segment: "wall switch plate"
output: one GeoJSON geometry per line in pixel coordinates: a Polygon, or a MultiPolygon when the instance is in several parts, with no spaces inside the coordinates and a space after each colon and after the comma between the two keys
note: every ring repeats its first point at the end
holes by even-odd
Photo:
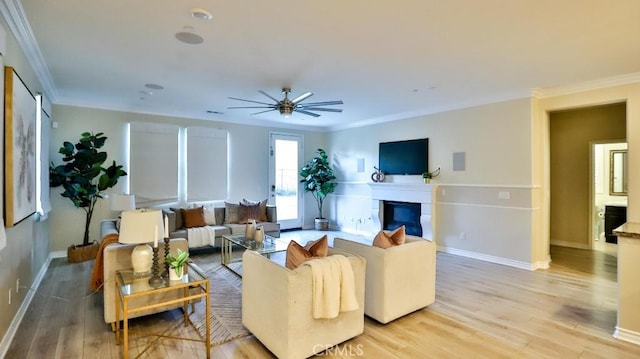
{"type": "Polygon", "coordinates": [[[502,200],[509,200],[510,198],[510,192],[508,191],[499,191],[498,194],[498,198],[502,200]]]}

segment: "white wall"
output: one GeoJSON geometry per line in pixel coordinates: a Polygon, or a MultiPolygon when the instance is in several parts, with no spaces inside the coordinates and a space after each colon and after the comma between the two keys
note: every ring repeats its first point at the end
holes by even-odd
{"type": "MultiPolygon", "coordinates": [[[[328,146],[341,183],[332,199],[331,221],[344,230],[353,232],[374,233],[370,219],[371,201],[367,184],[377,163],[379,142],[429,137],[429,162],[431,170],[441,166],[441,174],[431,182],[439,185],[437,196],[436,241],[439,249],[527,268],[531,268],[532,214],[538,208],[533,207],[531,116],[531,99],[520,99],[364,127],[329,133],[328,146]],[[453,172],[453,152],[466,152],[466,170],[453,172]],[[356,171],[357,159],[364,159],[366,171],[361,174],[356,171]],[[498,200],[499,192],[509,192],[510,199],[498,200]],[[465,240],[459,239],[462,232],[467,236],[465,240]]],[[[421,176],[392,176],[388,181],[397,182],[407,181],[422,182],[421,176]]]]}
{"type": "MultiPolygon", "coordinates": [[[[48,262],[49,250],[49,221],[39,221],[34,215],[27,218],[12,228],[7,228],[6,232],[7,238],[7,246],[0,251],[0,303],[3,307],[0,311],[0,338],[6,339],[9,327],[22,305],[28,297],[32,297],[34,293],[30,289],[39,278],[48,262]],[[9,290],[12,294],[11,304],[8,304],[9,290]],[[20,282],[20,288],[16,288],[18,278],[20,282]]],[[[6,52],[3,56],[4,65],[13,67],[32,93],[42,92],[42,87],[28,63],[4,19],[0,19],[0,23],[6,33],[6,52]]],[[[4,348],[4,340],[0,346],[0,357],[4,348]]],[[[0,131],[0,137],[4,138],[4,127],[0,131]]],[[[3,153],[4,156],[4,148],[2,144],[3,153]]]]}
{"type": "MultiPolygon", "coordinates": [[[[109,155],[108,162],[114,160],[121,165],[126,163],[124,148],[125,124],[130,121],[140,121],[170,123],[186,126],[197,126],[223,128],[229,131],[229,155],[231,159],[229,165],[229,188],[227,200],[237,202],[243,198],[259,200],[269,197],[268,161],[269,149],[269,130],[304,134],[305,148],[304,156],[305,160],[311,157],[316,149],[324,146],[325,134],[315,132],[305,132],[189,119],[138,114],[67,106],[55,105],[53,119],[58,122],[58,128],[52,129],[51,148],[52,161],[57,164],[61,163],[61,156],[57,151],[64,141],[77,142],[82,132],[103,132],[108,137],[104,149],[109,155]]],[[[51,214],[51,231],[52,251],[64,251],[69,245],[81,243],[84,229],[84,211],[74,207],[70,200],[60,196],[62,188],[53,188],[51,194],[51,198],[53,210],[51,214]]],[[[112,218],[117,214],[110,211],[108,200],[101,200],[96,207],[90,230],[90,240],[99,241],[99,226],[101,219],[112,218]]],[[[315,214],[315,207],[310,196],[305,195],[305,226],[312,227],[315,214]]],[[[122,193],[122,181],[114,188],[109,193],[122,193]]]]}

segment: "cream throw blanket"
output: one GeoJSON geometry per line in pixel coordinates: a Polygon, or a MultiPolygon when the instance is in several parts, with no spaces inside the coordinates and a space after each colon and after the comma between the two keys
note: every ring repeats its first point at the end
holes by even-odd
{"type": "Polygon", "coordinates": [[[215,229],[210,226],[205,226],[201,227],[187,228],[188,238],[188,244],[189,248],[193,248],[205,246],[210,245],[214,246],[215,236],[215,229]]]}
{"type": "Polygon", "coordinates": [[[313,317],[316,319],[330,319],[338,317],[339,313],[358,309],[358,304],[355,293],[355,283],[353,270],[350,263],[346,257],[342,255],[337,254],[330,256],[308,260],[302,264],[311,266],[312,274],[312,297],[313,317]]]}

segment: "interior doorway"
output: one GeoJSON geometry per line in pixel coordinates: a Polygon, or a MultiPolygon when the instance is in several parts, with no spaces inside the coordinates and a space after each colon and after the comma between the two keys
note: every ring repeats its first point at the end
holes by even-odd
{"type": "Polygon", "coordinates": [[[592,248],[600,250],[606,250],[604,243],[618,243],[611,230],[626,222],[627,192],[627,168],[626,157],[627,145],[626,141],[607,141],[609,142],[592,143],[593,165],[592,224],[592,248]]]}

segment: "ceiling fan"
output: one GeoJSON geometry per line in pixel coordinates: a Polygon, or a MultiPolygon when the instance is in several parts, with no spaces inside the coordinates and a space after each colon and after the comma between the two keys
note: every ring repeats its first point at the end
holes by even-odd
{"type": "Polygon", "coordinates": [[[245,108],[264,109],[268,109],[250,114],[253,115],[278,110],[283,117],[287,118],[291,116],[293,112],[296,112],[310,116],[317,117],[321,115],[310,111],[342,112],[342,109],[326,108],[320,106],[342,105],[343,101],[339,100],[335,101],[329,101],[309,103],[300,103],[314,94],[310,92],[306,92],[299,96],[293,99],[289,99],[290,88],[285,87],[281,90],[284,95],[284,99],[278,100],[260,89],[259,92],[275,102],[276,103],[269,103],[243,99],[232,97],[227,97],[230,99],[260,104],[264,106],[244,106],[228,107],[228,109],[241,109],[245,108]]]}

